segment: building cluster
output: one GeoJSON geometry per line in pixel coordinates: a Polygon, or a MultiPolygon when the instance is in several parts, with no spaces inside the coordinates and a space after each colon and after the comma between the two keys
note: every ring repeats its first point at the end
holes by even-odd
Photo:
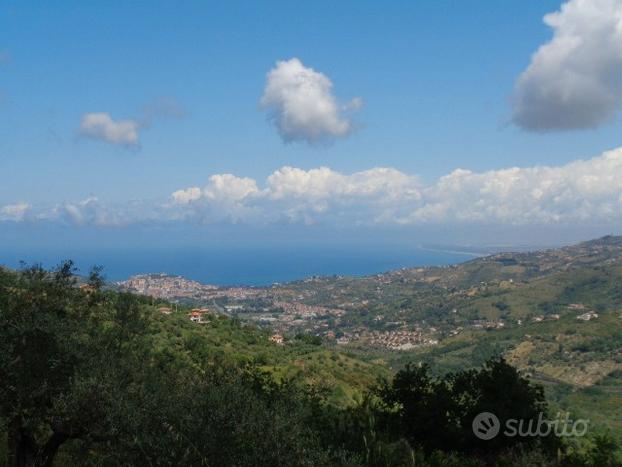
{"type": "Polygon", "coordinates": [[[588,310],[584,304],[580,303],[573,303],[567,306],[569,310],[583,312],[576,317],[577,320],[584,321],[589,321],[598,318],[599,314],[592,310],[588,310]]]}
{"type": "Polygon", "coordinates": [[[397,330],[393,331],[369,331],[361,334],[361,339],[371,346],[376,347],[381,347],[393,350],[408,350],[417,347],[427,345],[434,345],[438,344],[438,340],[425,333],[421,330],[397,330]]]}
{"type": "Polygon", "coordinates": [[[168,306],[161,306],[157,308],[157,311],[165,315],[170,315],[172,312],[172,308],[168,306]]]}
{"type": "Polygon", "coordinates": [[[207,318],[208,315],[213,314],[212,310],[208,308],[196,308],[191,310],[188,314],[188,318],[194,323],[203,324],[209,321],[207,318]]]}
{"type": "Polygon", "coordinates": [[[253,300],[268,297],[268,290],[266,289],[251,287],[220,287],[211,291],[210,298],[224,298],[230,300],[253,300]]]}
{"type": "Polygon", "coordinates": [[[120,290],[153,297],[170,300],[189,299],[197,299],[203,295],[217,290],[217,287],[212,285],[204,285],[198,282],[179,276],[171,276],[164,274],[148,274],[134,276],[125,281],[116,282],[120,290]]]}
{"type": "Polygon", "coordinates": [[[303,318],[314,318],[320,316],[325,316],[329,315],[334,316],[341,316],[346,312],[342,309],[323,307],[321,306],[309,305],[299,302],[294,302],[274,301],[272,307],[283,310],[284,314],[297,315],[303,318]]]}
{"type": "Polygon", "coordinates": [[[598,318],[599,315],[596,312],[592,311],[588,311],[588,312],[581,314],[577,316],[577,320],[586,321],[590,321],[590,320],[598,318]]]}
{"type": "Polygon", "coordinates": [[[472,323],[473,328],[480,329],[501,329],[505,327],[505,322],[502,320],[474,320],[472,323]]]}
{"type": "Polygon", "coordinates": [[[190,300],[206,302],[216,299],[239,300],[250,300],[268,297],[268,290],[250,287],[221,287],[203,284],[180,276],[172,276],[164,274],[147,274],[133,276],[127,280],[115,283],[120,290],[167,300],[175,302],[186,299],[190,300]]]}
{"type": "Polygon", "coordinates": [[[284,338],[282,334],[278,333],[274,333],[274,334],[270,336],[269,341],[277,345],[284,345],[284,338]]]}

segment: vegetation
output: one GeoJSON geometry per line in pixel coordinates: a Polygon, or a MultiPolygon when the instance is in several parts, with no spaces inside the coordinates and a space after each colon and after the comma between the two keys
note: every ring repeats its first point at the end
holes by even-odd
{"type": "Polygon", "coordinates": [[[283,347],[270,343],[265,332],[216,315],[203,325],[191,323],[183,314],[162,316],[149,298],[103,290],[100,270],[94,270],[86,283],[79,287],[69,262],[50,272],[36,266],[17,272],[0,270],[0,436],[7,467],[67,465],[101,466],[132,465],[212,465],[216,466],[301,465],[337,466],[436,465],[440,466],[511,465],[616,465],[616,444],[604,435],[577,446],[552,437],[529,438],[500,435],[490,442],[475,438],[471,425],[474,416],[483,411],[495,412],[503,423],[511,418],[530,420],[549,410],[542,388],[535,385],[502,359],[488,360],[481,368],[437,375],[426,365],[408,365],[393,377],[378,365],[322,347],[317,340],[302,336],[283,347]]]}
{"type": "Polygon", "coordinates": [[[317,305],[346,304],[341,322],[329,322],[331,331],[352,337],[346,347],[357,356],[372,361],[384,360],[393,370],[399,370],[410,362],[427,363],[436,375],[480,366],[489,359],[500,356],[545,387],[547,395],[558,410],[570,410],[575,415],[588,415],[595,429],[607,434],[622,444],[622,403],[619,374],[622,368],[622,238],[611,236],[559,249],[520,253],[500,253],[453,266],[407,269],[361,278],[344,277],[315,279],[279,286],[278,293],[305,297],[305,303],[317,305]],[[434,345],[420,345],[410,350],[396,350],[376,345],[373,337],[365,339],[366,331],[371,329],[383,333],[395,330],[409,332],[417,329],[438,343],[434,345]],[[585,321],[578,318],[588,312],[596,313],[598,317],[585,321]]]}

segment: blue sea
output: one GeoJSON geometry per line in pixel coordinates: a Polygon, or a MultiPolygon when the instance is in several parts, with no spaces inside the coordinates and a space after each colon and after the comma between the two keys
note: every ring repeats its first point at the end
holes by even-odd
{"type": "Polygon", "coordinates": [[[40,263],[47,267],[53,267],[65,259],[73,259],[81,274],[86,274],[92,265],[102,265],[107,279],[112,281],[123,280],[135,274],[148,273],[164,273],[182,276],[208,284],[221,285],[250,285],[259,286],[296,280],[315,275],[368,275],[405,267],[444,265],[462,262],[473,258],[472,254],[447,251],[437,251],[420,248],[363,248],[359,247],[345,248],[307,248],[301,249],[272,247],[264,249],[204,249],[195,247],[172,249],[149,248],[113,249],[76,249],[52,250],[48,249],[0,250],[0,264],[13,268],[18,267],[21,261],[28,263],[40,263]]]}

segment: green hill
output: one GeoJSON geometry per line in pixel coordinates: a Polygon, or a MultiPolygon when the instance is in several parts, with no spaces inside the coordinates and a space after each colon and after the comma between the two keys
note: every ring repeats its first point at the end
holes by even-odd
{"type": "Polygon", "coordinates": [[[454,266],[405,269],[362,278],[319,278],[312,281],[302,281],[278,287],[275,293],[281,297],[302,296],[305,303],[329,307],[340,303],[345,312],[338,322],[331,322],[331,329],[352,337],[344,347],[367,359],[384,359],[391,368],[398,369],[410,361],[426,361],[438,372],[455,371],[479,365],[490,357],[501,354],[535,380],[544,384],[550,396],[562,408],[586,415],[600,428],[609,429],[622,440],[622,405],[620,401],[620,372],[622,368],[622,237],[607,237],[564,248],[532,252],[494,254],[454,266]],[[416,345],[410,350],[392,350],[378,336],[409,332],[415,329],[435,340],[435,345],[416,345]],[[592,317],[588,322],[578,318],[587,314],[592,317]]]}
{"type": "Polygon", "coordinates": [[[332,385],[333,400],[351,401],[389,367],[395,372],[410,361],[427,361],[438,372],[455,371],[480,365],[490,357],[502,354],[535,380],[543,383],[558,403],[578,411],[594,412],[594,423],[611,428],[622,438],[616,376],[622,368],[622,237],[609,236],[562,248],[520,253],[505,252],[482,257],[460,264],[443,267],[408,268],[365,277],[316,277],[266,288],[252,289],[251,298],[236,298],[237,290],[228,299],[226,290],[221,291],[225,298],[210,299],[202,305],[234,306],[236,320],[282,331],[291,338],[299,333],[323,338],[324,347],[315,347],[293,339],[283,348],[264,347],[268,334],[256,338],[258,344],[227,344],[217,336],[225,330],[219,328],[202,330],[217,344],[214,351],[227,352],[236,358],[260,361],[273,375],[291,377],[310,382],[332,385]],[[585,314],[593,319],[586,321],[577,318],[585,314]]]}
{"type": "Polygon", "coordinates": [[[392,372],[385,366],[364,361],[336,349],[329,349],[316,342],[309,342],[309,339],[293,338],[282,345],[273,344],[270,340],[271,333],[226,317],[213,314],[204,317],[204,322],[199,324],[189,321],[186,309],[170,315],[163,315],[157,311],[158,306],[149,306],[161,348],[171,350],[187,356],[193,361],[227,360],[239,365],[249,364],[258,366],[280,380],[288,379],[312,386],[327,393],[331,402],[339,406],[348,405],[360,399],[364,392],[381,377],[388,377],[392,372]]]}
{"type": "Polygon", "coordinates": [[[9,384],[0,386],[0,444],[12,466],[61,465],[291,465],[292,461],[305,465],[490,465],[491,458],[506,465],[546,465],[562,455],[567,465],[599,465],[595,458],[616,466],[616,444],[593,435],[604,433],[621,439],[622,329],[620,239],[609,238],[558,251],[484,258],[453,267],[405,270],[364,278],[321,278],[273,287],[261,297],[263,309],[276,300],[285,316],[292,309],[309,320],[288,316],[286,322],[302,324],[287,330],[284,340],[248,322],[243,298],[234,318],[219,314],[220,303],[202,311],[200,322],[190,321],[191,311],[154,298],[106,290],[97,274],[77,282],[69,262],[52,272],[35,267],[18,272],[0,270],[0,377],[9,384]],[[474,415],[487,409],[504,411],[506,419],[534,418],[560,409],[591,421],[590,438],[574,441],[504,437],[487,444],[476,440],[471,425],[474,415]],[[416,343],[404,348],[402,338],[416,343]]]}

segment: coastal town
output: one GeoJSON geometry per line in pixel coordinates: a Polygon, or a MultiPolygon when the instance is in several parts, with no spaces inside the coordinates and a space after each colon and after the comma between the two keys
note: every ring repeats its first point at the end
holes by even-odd
{"type": "MultiPolygon", "coordinates": [[[[551,322],[568,320],[584,323],[600,320],[600,311],[576,300],[551,304],[542,300],[534,301],[532,297],[541,294],[539,282],[530,280],[545,274],[568,271],[601,260],[612,263],[611,252],[598,245],[591,249],[582,244],[572,248],[530,253],[500,253],[457,265],[434,267],[405,268],[363,277],[333,276],[314,276],[288,283],[265,286],[220,286],[162,273],[137,275],[113,285],[117,290],[141,294],[162,302],[162,314],[180,310],[188,313],[188,319],[198,324],[207,324],[209,315],[224,315],[243,323],[266,329],[283,338],[274,338],[280,343],[287,342],[288,337],[303,334],[319,338],[334,345],[402,351],[437,345],[445,340],[480,332],[499,332],[532,325],[547,326],[551,322]]],[[[611,242],[607,237],[601,243],[611,242]]]]}
{"type": "MultiPolygon", "coordinates": [[[[275,331],[270,340],[278,345],[285,342],[283,335],[303,332],[322,337],[327,341],[340,345],[356,344],[391,350],[409,350],[418,346],[436,345],[438,341],[436,328],[413,326],[406,323],[388,323],[391,330],[370,330],[365,326],[354,326],[343,321],[347,314],[365,312],[370,302],[366,300],[342,302],[336,307],[331,307],[306,303],[316,295],[308,290],[294,292],[289,288],[278,285],[267,287],[222,287],[204,284],[178,276],[171,276],[164,274],[143,274],[115,284],[119,290],[148,296],[169,302],[173,306],[162,306],[157,309],[163,314],[171,314],[176,306],[194,306],[187,314],[189,320],[198,324],[205,324],[209,322],[208,316],[220,314],[275,331]]],[[[310,278],[300,282],[308,285],[321,279],[310,278]]],[[[387,280],[381,275],[376,276],[381,283],[387,280]]],[[[374,321],[382,326],[382,317],[374,321]]]]}

